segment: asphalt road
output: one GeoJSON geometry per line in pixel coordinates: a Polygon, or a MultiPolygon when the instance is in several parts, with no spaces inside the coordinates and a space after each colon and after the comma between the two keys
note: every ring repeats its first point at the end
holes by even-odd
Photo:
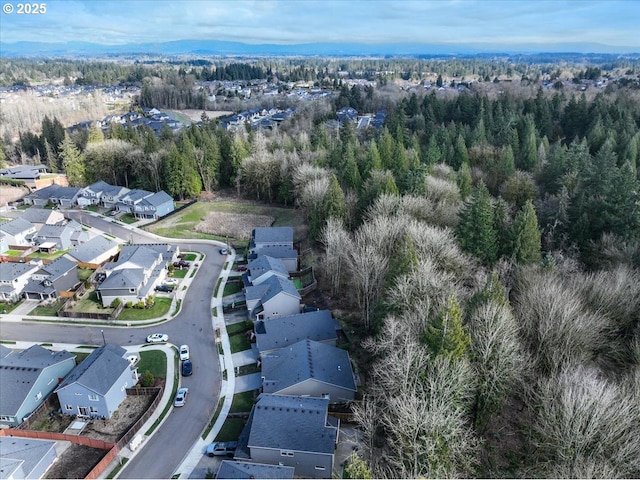
{"type": "Polygon", "coordinates": [[[170,478],[208,423],[217,405],[221,384],[220,368],[211,317],[211,302],[214,288],[227,256],[220,256],[217,246],[201,243],[172,240],[168,242],[141,231],[134,232],[117,224],[74,211],[70,216],[87,224],[126,240],[136,243],[178,243],[182,251],[197,251],[205,254],[205,260],[201,261],[197,272],[187,292],[178,315],[163,324],[144,328],[59,325],[38,323],[5,323],[0,326],[0,339],[7,340],[98,345],[102,343],[102,332],[107,342],[122,345],[135,345],[144,343],[147,335],[154,332],[168,333],[170,343],[175,345],[188,344],[194,368],[192,376],[181,378],[182,385],[190,389],[185,407],[174,409],[168,416],[163,424],[145,444],[142,451],[132,458],[120,474],[119,478],[170,478]]]}

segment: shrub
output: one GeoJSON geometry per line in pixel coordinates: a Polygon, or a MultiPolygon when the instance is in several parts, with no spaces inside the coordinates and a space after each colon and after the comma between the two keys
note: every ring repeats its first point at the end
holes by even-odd
{"type": "Polygon", "coordinates": [[[141,376],[139,382],[141,386],[146,387],[151,387],[153,386],[155,382],[155,378],[153,374],[148,370],[146,370],[141,376]]]}

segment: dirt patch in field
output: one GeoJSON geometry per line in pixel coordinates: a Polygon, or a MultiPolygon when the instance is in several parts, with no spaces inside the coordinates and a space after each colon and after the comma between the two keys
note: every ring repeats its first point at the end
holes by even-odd
{"type": "Polygon", "coordinates": [[[7,203],[20,199],[24,197],[29,193],[29,189],[25,187],[16,187],[8,186],[2,185],[4,186],[0,186],[0,206],[3,206],[7,203]]]}
{"type": "Polygon", "coordinates": [[[252,230],[257,227],[267,227],[272,225],[275,220],[273,216],[246,214],[238,214],[218,212],[211,212],[200,222],[196,225],[195,230],[199,232],[222,236],[227,236],[231,238],[250,238],[252,230]]]}

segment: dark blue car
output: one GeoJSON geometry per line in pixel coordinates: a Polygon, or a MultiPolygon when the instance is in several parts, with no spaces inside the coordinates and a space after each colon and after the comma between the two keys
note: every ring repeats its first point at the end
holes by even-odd
{"type": "Polygon", "coordinates": [[[192,362],[189,360],[184,360],[182,364],[182,375],[184,376],[188,376],[192,375],[192,362]]]}

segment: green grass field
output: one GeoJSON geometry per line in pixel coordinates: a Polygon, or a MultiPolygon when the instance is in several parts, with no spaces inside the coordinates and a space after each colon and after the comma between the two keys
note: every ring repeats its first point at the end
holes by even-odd
{"type": "Polygon", "coordinates": [[[140,375],[146,371],[150,371],[155,377],[166,378],[167,367],[165,354],[161,351],[142,351],[140,354],[140,360],[137,366],[140,375]]]}
{"type": "Polygon", "coordinates": [[[139,320],[145,320],[162,317],[164,315],[168,312],[171,305],[171,298],[160,298],[156,297],[154,305],[152,308],[146,309],[124,308],[118,317],[118,320],[134,321],[139,320]]]}

